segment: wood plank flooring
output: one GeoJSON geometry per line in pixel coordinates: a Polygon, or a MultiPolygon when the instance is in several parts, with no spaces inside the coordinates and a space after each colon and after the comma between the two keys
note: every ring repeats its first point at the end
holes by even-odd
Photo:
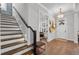
{"type": "Polygon", "coordinates": [[[47,43],[47,47],[45,53],[47,55],[79,55],[79,45],[78,44],[73,42],[73,41],[68,40],[66,39],[58,38],[51,41],[52,42],[47,43]]]}

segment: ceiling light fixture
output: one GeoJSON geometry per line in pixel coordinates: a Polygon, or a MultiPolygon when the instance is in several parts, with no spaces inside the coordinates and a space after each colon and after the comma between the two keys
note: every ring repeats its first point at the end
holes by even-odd
{"type": "Polygon", "coordinates": [[[61,7],[60,10],[57,16],[57,18],[63,18],[64,16],[64,12],[63,14],[61,7]]]}

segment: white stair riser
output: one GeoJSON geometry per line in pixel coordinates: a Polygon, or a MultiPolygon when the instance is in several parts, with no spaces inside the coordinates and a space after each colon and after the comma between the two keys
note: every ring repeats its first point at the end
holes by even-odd
{"type": "Polygon", "coordinates": [[[0,27],[2,26],[5,27],[3,26],[8,27],[18,27],[18,25],[0,25],[0,27]]]}
{"type": "Polygon", "coordinates": [[[16,39],[8,41],[1,42],[1,45],[4,45],[16,42],[20,41],[24,41],[24,38],[22,38],[18,39],[16,41],[16,39]]]}
{"type": "MultiPolygon", "coordinates": [[[[5,15],[5,14],[1,15],[1,17],[0,17],[0,26],[1,28],[0,28],[0,33],[1,35],[0,35],[0,38],[1,38],[2,42],[0,43],[1,47],[2,45],[12,44],[12,43],[16,43],[16,42],[24,42],[24,43],[21,43],[21,44],[16,44],[15,46],[5,47],[5,48],[1,49],[1,51],[0,51],[1,53],[5,53],[5,52],[11,51],[11,50],[19,48],[22,47],[28,44],[24,42],[24,38],[23,35],[19,27],[17,21],[14,18],[13,16],[5,15]],[[8,34],[11,34],[11,35],[8,35],[8,34]]],[[[18,54],[24,53],[24,51],[26,52],[27,51],[30,50],[29,48],[28,50],[25,49],[25,50],[22,51],[17,53],[18,54]],[[26,51],[25,50],[26,50],[26,51]]]]}
{"type": "Polygon", "coordinates": [[[13,23],[1,22],[0,24],[3,25],[5,24],[10,25],[19,25],[17,23],[13,23]]]}
{"type": "Polygon", "coordinates": [[[3,49],[2,49],[1,53],[2,53],[15,49],[23,46],[27,44],[28,43],[23,43],[25,44],[21,44],[14,46],[3,49]]]}
{"type": "Polygon", "coordinates": [[[16,24],[18,23],[6,22],[0,22],[0,24],[16,24]]]}
{"type": "Polygon", "coordinates": [[[29,48],[23,50],[14,54],[15,55],[20,55],[32,49],[33,49],[33,47],[29,47],[29,48]]]}
{"type": "Polygon", "coordinates": [[[4,36],[0,36],[1,40],[4,39],[15,38],[24,36],[22,34],[18,34],[16,35],[10,35],[4,36]]]}
{"type": "Polygon", "coordinates": [[[17,22],[15,20],[11,19],[1,18],[1,21],[12,21],[17,22]]]}
{"type": "Polygon", "coordinates": [[[16,21],[4,20],[0,20],[0,22],[11,22],[16,23],[16,21]]]}
{"type": "Polygon", "coordinates": [[[1,28],[1,30],[21,30],[18,28],[1,28]]]}
{"type": "Polygon", "coordinates": [[[14,17],[12,16],[5,15],[1,15],[1,18],[9,18],[10,20],[10,18],[14,19],[14,17]]]}
{"type": "Polygon", "coordinates": [[[14,32],[9,31],[8,33],[8,31],[4,32],[4,31],[0,33],[2,34],[12,34],[17,33],[21,33],[21,31],[12,31],[14,32]]]}

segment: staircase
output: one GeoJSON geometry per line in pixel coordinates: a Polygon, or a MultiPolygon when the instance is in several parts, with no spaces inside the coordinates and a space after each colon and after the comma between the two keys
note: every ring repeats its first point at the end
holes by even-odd
{"type": "Polygon", "coordinates": [[[0,13],[0,32],[1,46],[1,55],[29,55],[33,54],[32,49],[33,49],[32,45],[27,45],[27,41],[24,40],[24,37],[21,31],[15,18],[14,17],[9,15],[3,14],[0,13]]]}

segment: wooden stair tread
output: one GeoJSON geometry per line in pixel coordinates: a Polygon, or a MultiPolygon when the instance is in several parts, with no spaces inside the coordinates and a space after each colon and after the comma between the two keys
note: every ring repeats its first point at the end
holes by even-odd
{"type": "Polygon", "coordinates": [[[0,21],[2,23],[8,23],[17,24],[17,22],[13,22],[7,21],[0,21]]]}
{"type": "Polygon", "coordinates": [[[10,27],[12,26],[8,27],[4,26],[0,26],[0,28],[20,28],[18,27],[10,27]]]}
{"type": "Polygon", "coordinates": [[[10,55],[15,54],[19,52],[21,53],[25,53],[25,52],[28,51],[27,49],[33,46],[31,45],[28,46],[27,43],[28,42],[24,40],[24,38],[23,33],[22,33],[16,20],[14,17],[6,14],[1,14],[1,18],[0,23],[1,24],[0,27],[1,28],[3,29],[0,29],[1,35],[0,33],[1,41],[1,46],[2,44],[1,48],[2,50],[1,51],[1,55],[10,55]],[[26,51],[24,52],[22,51],[26,51]],[[20,52],[20,51],[21,51],[22,52],[20,52]]]}
{"type": "Polygon", "coordinates": [[[20,51],[28,48],[32,46],[32,45],[27,46],[29,45],[25,45],[16,49],[11,50],[7,52],[0,54],[3,55],[11,55],[20,51]]]}
{"type": "Polygon", "coordinates": [[[15,46],[19,44],[26,43],[28,43],[24,41],[20,42],[21,41],[13,43],[12,43],[4,45],[1,46],[1,50],[2,49],[9,47],[15,46]]]}
{"type": "Polygon", "coordinates": [[[0,34],[0,36],[3,36],[12,35],[23,34],[21,33],[12,33],[6,34],[8,33],[4,34],[0,34]]]}
{"type": "Polygon", "coordinates": [[[2,25],[11,25],[18,26],[18,24],[14,23],[15,24],[7,23],[0,23],[2,25]]]}
{"type": "Polygon", "coordinates": [[[30,50],[22,54],[23,55],[31,55],[33,53],[33,49],[30,50]]]}
{"type": "Polygon", "coordinates": [[[12,23],[18,23],[14,21],[13,21],[1,20],[0,21],[1,22],[12,23]]]}
{"type": "Polygon", "coordinates": [[[2,38],[1,42],[12,40],[23,38],[23,36],[19,37],[13,38],[3,39],[2,38]]]}
{"type": "Polygon", "coordinates": [[[3,31],[4,32],[8,31],[8,32],[12,31],[10,32],[16,31],[20,31],[21,33],[21,30],[0,30],[2,32],[3,31]]]}

